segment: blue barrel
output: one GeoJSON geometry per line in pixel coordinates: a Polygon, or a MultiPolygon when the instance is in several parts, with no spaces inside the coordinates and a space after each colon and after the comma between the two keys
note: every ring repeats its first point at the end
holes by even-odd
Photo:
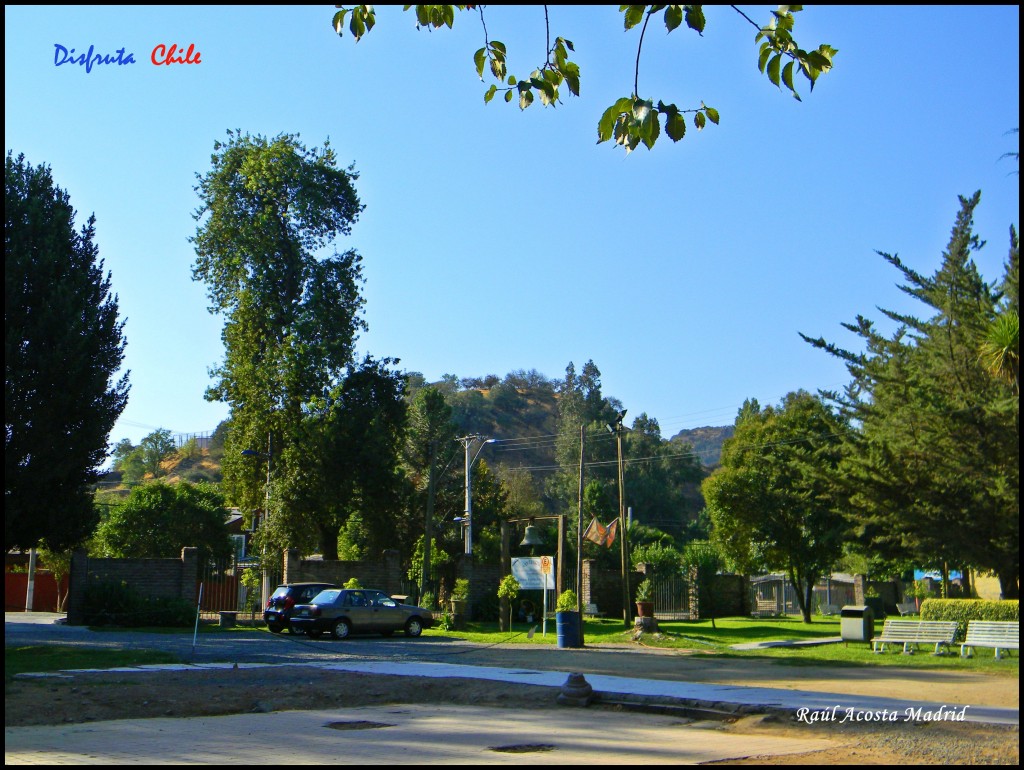
{"type": "Polygon", "coordinates": [[[580,613],[573,611],[556,612],[557,645],[560,648],[577,648],[581,646],[580,641],[580,613]]]}

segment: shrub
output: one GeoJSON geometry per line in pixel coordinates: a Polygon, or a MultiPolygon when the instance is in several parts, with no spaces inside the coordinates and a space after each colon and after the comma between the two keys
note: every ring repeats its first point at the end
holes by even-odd
{"type": "Polygon", "coordinates": [[[578,604],[578,600],[576,592],[572,590],[565,590],[559,596],[556,603],[556,612],[573,612],[577,611],[578,604]]]}
{"type": "Polygon", "coordinates": [[[647,602],[652,601],[653,591],[653,584],[649,578],[646,578],[640,582],[636,590],[636,602],[647,602]]]}
{"type": "Polygon", "coordinates": [[[84,621],[87,625],[129,627],[178,627],[191,625],[195,618],[195,607],[188,601],[180,598],[146,597],[128,586],[126,582],[95,581],[86,588],[83,604],[84,621]]]}
{"type": "Polygon", "coordinates": [[[922,620],[956,621],[958,625],[957,639],[962,641],[966,636],[968,621],[973,620],[1000,621],[1019,621],[1019,600],[988,601],[984,600],[956,599],[926,599],[921,606],[920,616],[922,620]]]}
{"type": "Polygon", "coordinates": [[[419,601],[419,606],[425,609],[432,610],[436,609],[436,598],[433,592],[425,591],[419,601]]]}
{"type": "Polygon", "coordinates": [[[453,600],[467,600],[469,597],[470,584],[468,579],[464,578],[457,578],[450,598],[453,600]]]}
{"type": "Polygon", "coordinates": [[[348,580],[344,585],[344,588],[349,589],[359,589],[363,587],[360,582],[358,578],[354,577],[348,580]]]}

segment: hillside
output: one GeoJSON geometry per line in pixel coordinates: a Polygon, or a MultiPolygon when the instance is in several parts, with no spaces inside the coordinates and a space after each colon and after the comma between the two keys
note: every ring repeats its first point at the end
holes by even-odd
{"type": "Polygon", "coordinates": [[[732,437],[734,433],[734,426],[709,426],[683,430],[671,437],[673,441],[683,441],[691,445],[705,468],[713,468],[719,464],[721,456],[722,446],[725,440],[732,437]]]}

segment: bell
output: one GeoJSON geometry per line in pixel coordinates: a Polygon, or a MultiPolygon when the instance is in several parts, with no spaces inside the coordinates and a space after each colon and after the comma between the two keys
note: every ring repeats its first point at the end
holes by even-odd
{"type": "Polygon", "coordinates": [[[537,527],[531,524],[526,527],[524,538],[520,545],[523,546],[528,546],[543,545],[544,541],[537,529],[537,527]]]}

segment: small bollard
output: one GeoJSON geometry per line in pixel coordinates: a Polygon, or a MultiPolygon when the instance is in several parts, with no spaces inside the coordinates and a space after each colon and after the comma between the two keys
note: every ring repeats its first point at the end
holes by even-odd
{"type": "Polygon", "coordinates": [[[579,673],[570,673],[566,682],[562,687],[557,699],[558,704],[572,706],[580,706],[584,707],[590,704],[593,698],[593,688],[585,679],[583,675],[579,673]]]}

